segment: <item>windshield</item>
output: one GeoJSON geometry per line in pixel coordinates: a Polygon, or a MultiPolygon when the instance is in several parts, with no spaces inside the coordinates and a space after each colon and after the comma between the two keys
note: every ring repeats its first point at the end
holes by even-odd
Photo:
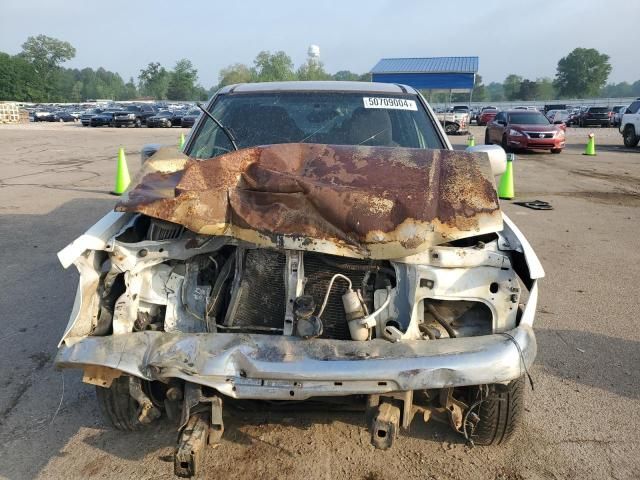
{"type": "Polygon", "coordinates": [[[509,113],[509,124],[524,124],[528,125],[539,124],[543,124],[548,125],[550,122],[545,116],[540,113],[528,112],[509,113]]]}
{"type": "Polygon", "coordinates": [[[200,114],[200,110],[198,109],[193,109],[188,111],[187,115],[194,116],[198,116],[200,114]]]}
{"type": "MultiPolygon", "coordinates": [[[[213,116],[231,131],[239,148],[261,145],[289,143],[315,143],[345,145],[396,146],[414,148],[444,148],[436,129],[416,95],[385,95],[365,93],[319,92],[262,92],[221,95],[216,101],[212,112],[213,116]]],[[[208,158],[233,150],[230,141],[211,119],[205,117],[195,136],[192,146],[187,153],[195,158],[208,158]]]]}
{"type": "Polygon", "coordinates": [[[469,108],[468,107],[460,106],[454,106],[453,109],[454,112],[460,112],[460,111],[464,112],[468,112],[469,110],[469,108]]]}
{"type": "Polygon", "coordinates": [[[609,110],[605,107],[591,107],[589,110],[589,112],[594,113],[607,113],[608,111],[609,110]]]}

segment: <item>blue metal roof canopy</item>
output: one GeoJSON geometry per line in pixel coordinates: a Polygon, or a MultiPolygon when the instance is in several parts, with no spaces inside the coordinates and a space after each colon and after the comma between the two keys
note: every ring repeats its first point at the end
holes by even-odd
{"type": "Polygon", "coordinates": [[[478,70],[478,57],[434,57],[432,58],[390,58],[382,59],[375,65],[371,71],[373,82],[406,84],[420,90],[438,90],[459,93],[472,91],[475,83],[475,75],[478,70]]]}

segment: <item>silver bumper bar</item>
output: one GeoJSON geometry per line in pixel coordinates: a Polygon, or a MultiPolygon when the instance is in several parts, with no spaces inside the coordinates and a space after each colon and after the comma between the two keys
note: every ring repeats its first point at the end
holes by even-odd
{"type": "Polygon", "coordinates": [[[383,340],[362,342],[316,339],[306,340],[294,337],[244,334],[190,334],[155,332],[142,332],[102,337],[85,337],[78,339],[67,339],[58,352],[55,362],[58,368],[82,368],[86,366],[105,366],[148,380],[160,380],[172,377],[211,387],[230,397],[249,399],[304,399],[315,396],[337,396],[355,394],[369,394],[504,382],[521,377],[536,357],[536,340],[532,329],[527,325],[522,325],[504,334],[430,341],[406,341],[393,343],[383,340]]]}

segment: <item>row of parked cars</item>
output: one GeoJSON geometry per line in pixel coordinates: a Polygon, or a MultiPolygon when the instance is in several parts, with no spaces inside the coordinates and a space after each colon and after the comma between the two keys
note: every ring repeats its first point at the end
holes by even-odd
{"type": "Polygon", "coordinates": [[[593,106],[586,106],[572,110],[555,108],[548,108],[545,114],[532,107],[518,107],[509,110],[501,111],[494,107],[486,107],[480,111],[477,120],[478,125],[486,125],[485,136],[485,144],[499,144],[507,151],[518,149],[547,149],[554,153],[560,153],[565,145],[566,129],[568,125],[577,125],[583,127],[598,125],[602,127],[617,126],[623,137],[624,145],[628,147],[636,147],[640,141],[640,97],[628,106],[601,107],[593,106]]]}
{"type": "MultiPolygon", "coordinates": [[[[511,110],[521,110],[542,112],[548,119],[552,123],[561,122],[568,126],[591,127],[589,126],[616,127],[620,126],[622,117],[628,107],[623,105],[614,105],[613,107],[589,106],[572,107],[565,105],[545,105],[545,107],[538,108],[534,106],[521,106],[515,107],[511,110]]],[[[481,127],[490,123],[500,110],[497,106],[485,106],[478,110],[471,110],[471,120],[476,122],[481,127]]]]}
{"type": "Polygon", "coordinates": [[[619,126],[621,118],[627,107],[622,105],[617,105],[612,107],[594,106],[584,106],[570,109],[566,108],[562,109],[551,109],[546,112],[547,117],[552,121],[560,120],[569,126],[590,127],[590,126],[611,127],[619,126]]]}
{"type": "Polygon", "coordinates": [[[116,106],[93,108],[87,110],[71,109],[36,109],[30,113],[33,122],[80,122],[83,126],[94,127],[137,127],[146,126],[150,128],[172,127],[177,126],[191,128],[200,114],[199,109],[189,105],[179,106],[171,109],[161,105],[147,104],[131,104],[126,106],[116,106]]]}

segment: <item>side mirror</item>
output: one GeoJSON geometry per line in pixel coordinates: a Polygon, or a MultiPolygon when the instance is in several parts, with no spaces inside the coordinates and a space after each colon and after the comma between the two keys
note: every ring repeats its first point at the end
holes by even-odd
{"type": "Polygon", "coordinates": [[[507,164],[506,153],[502,147],[497,145],[476,145],[478,146],[469,147],[464,151],[472,153],[485,153],[488,155],[492,171],[495,176],[501,175],[505,172],[507,164]]]}

